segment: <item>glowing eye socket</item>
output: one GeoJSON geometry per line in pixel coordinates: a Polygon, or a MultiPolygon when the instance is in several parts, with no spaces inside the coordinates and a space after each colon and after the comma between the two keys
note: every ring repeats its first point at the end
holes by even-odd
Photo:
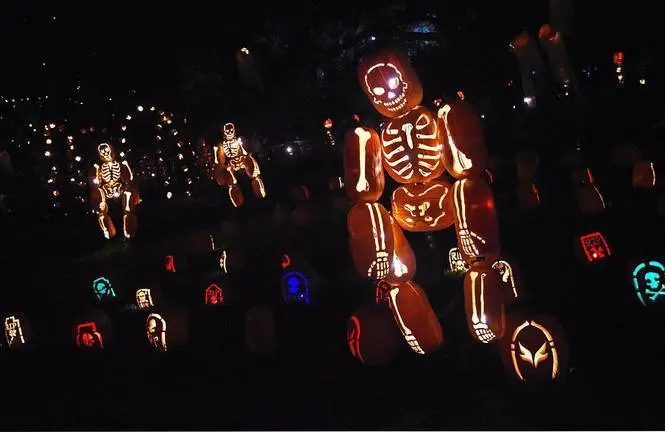
{"type": "Polygon", "coordinates": [[[399,84],[399,79],[395,77],[389,79],[388,84],[389,88],[394,90],[395,89],[396,89],[399,84]]]}
{"type": "Polygon", "coordinates": [[[376,95],[380,96],[384,94],[385,92],[385,90],[381,87],[376,87],[372,89],[372,92],[376,95]]]}

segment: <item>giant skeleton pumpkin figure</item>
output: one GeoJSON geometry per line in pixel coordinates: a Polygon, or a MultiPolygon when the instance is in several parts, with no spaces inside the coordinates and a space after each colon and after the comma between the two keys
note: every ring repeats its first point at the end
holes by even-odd
{"type": "Polygon", "coordinates": [[[135,210],[140,200],[138,189],[134,181],[134,174],[127,161],[117,162],[114,148],[108,143],[100,143],[96,149],[102,164],[94,164],[94,172],[91,183],[91,203],[104,237],[108,239],[116,235],[116,228],[109,214],[108,200],[121,199],[123,215],[123,233],[125,238],[130,238],[135,236],[137,229],[137,221],[135,210]]]}
{"type": "Polygon", "coordinates": [[[237,137],[234,123],[226,123],[223,128],[223,141],[214,147],[215,179],[220,186],[227,186],[230,200],[234,207],[238,207],[242,205],[244,201],[243,195],[238,183],[235,173],[243,169],[251,181],[253,192],[257,198],[265,198],[266,194],[265,187],[260,176],[261,173],[259,165],[251,153],[247,152],[244,146],[242,137],[237,137]]]}
{"type": "MultiPolygon", "coordinates": [[[[443,340],[441,327],[424,291],[411,281],[415,273],[415,256],[401,229],[417,232],[442,230],[454,224],[461,255],[468,264],[482,261],[491,263],[499,258],[500,248],[496,215],[492,192],[481,176],[486,168],[487,158],[481,121],[471,108],[463,102],[441,104],[436,115],[421,105],[423,92],[419,78],[406,57],[392,49],[386,49],[360,61],[358,68],[359,83],[375,109],[387,119],[380,133],[360,124],[346,135],[344,155],[345,183],[347,194],[354,204],[347,217],[352,260],[360,275],[369,279],[383,280],[391,286],[389,303],[396,322],[413,351],[424,355],[437,349],[443,340]],[[383,192],[385,181],[383,169],[400,185],[391,196],[392,215],[377,201],[383,192]],[[440,176],[447,170],[457,181],[452,185],[440,176]]],[[[489,302],[502,302],[500,295],[481,299],[489,310],[503,311],[503,303],[490,306],[489,302]]]]}

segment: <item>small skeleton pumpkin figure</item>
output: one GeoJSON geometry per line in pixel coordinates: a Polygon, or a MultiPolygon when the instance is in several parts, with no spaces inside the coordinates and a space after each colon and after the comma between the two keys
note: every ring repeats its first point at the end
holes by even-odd
{"type": "Polygon", "coordinates": [[[226,123],[223,128],[223,139],[221,143],[214,147],[215,176],[217,183],[221,186],[227,186],[230,200],[234,207],[238,207],[242,205],[244,201],[235,173],[243,169],[248,177],[250,177],[253,191],[257,198],[265,198],[266,194],[265,187],[260,176],[260,167],[252,154],[246,151],[242,137],[237,137],[235,127],[233,123],[226,123]]]}
{"type": "Polygon", "coordinates": [[[115,226],[109,214],[108,200],[121,199],[123,214],[123,236],[128,239],[135,236],[137,228],[137,221],[135,213],[136,206],[140,201],[137,187],[134,182],[134,175],[127,161],[118,162],[113,148],[110,143],[100,143],[97,148],[98,155],[102,163],[94,165],[94,172],[91,183],[91,203],[104,237],[108,239],[116,235],[115,226]]]}

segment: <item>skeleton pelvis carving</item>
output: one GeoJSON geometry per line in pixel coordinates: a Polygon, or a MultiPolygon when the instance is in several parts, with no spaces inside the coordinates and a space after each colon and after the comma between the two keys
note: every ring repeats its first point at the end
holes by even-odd
{"type": "Polygon", "coordinates": [[[427,183],[409,184],[396,188],[392,196],[392,215],[400,226],[407,231],[418,232],[427,232],[440,230],[450,227],[454,222],[454,212],[450,211],[452,204],[448,201],[452,201],[451,185],[445,179],[438,179],[427,183]]]}
{"type": "Polygon", "coordinates": [[[439,177],[445,170],[443,163],[443,148],[435,116],[429,110],[419,105],[405,114],[389,121],[382,131],[381,136],[383,159],[383,165],[390,176],[398,183],[420,183],[432,180],[439,177]]]}
{"type": "Polygon", "coordinates": [[[369,279],[380,279],[386,277],[390,270],[390,260],[393,255],[395,247],[394,235],[391,225],[391,218],[387,211],[380,203],[367,204],[354,205],[347,215],[347,224],[349,235],[349,243],[352,259],[357,270],[360,275],[369,279]]]}
{"type": "Polygon", "coordinates": [[[481,263],[474,263],[466,274],[464,280],[464,287],[465,307],[468,327],[473,338],[484,343],[491,343],[501,338],[505,331],[504,295],[499,274],[489,264],[481,263]]]}

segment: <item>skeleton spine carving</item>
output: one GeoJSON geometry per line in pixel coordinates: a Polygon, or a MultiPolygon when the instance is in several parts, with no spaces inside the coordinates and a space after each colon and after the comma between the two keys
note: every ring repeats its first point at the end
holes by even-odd
{"type": "Polygon", "coordinates": [[[109,239],[116,234],[115,226],[109,214],[108,200],[121,200],[123,215],[122,224],[124,237],[129,239],[135,236],[137,229],[137,220],[135,212],[136,205],[141,201],[139,196],[138,189],[134,182],[133,173],[127,161],[118,162],[115,158],[115,153],[112,146],[108,143],[98,144],[97,151],[102,164],[94,164],[94,174],[90,185],[91,191],[91,203],[94,211],[97,216],[98,223],[105,238],[109,239]]]}
{"type": "Polygon", "coordinates": [[[223,128],[223,139],[221,143],[214,147],[215,179],[219,185],[227,187],[229,198],[234,207],[240,207],[244,202],[244,198],[237,181],[236,174],[239,170],[244,170],[247,176],[251,179],[251,183],[254,194],[257,198],[266,198],[266,192],[258,163],[251,153],[247,152],[244,146],[242,137],[237,137],[235,127],[233,123],[226,123],[223,128]]]}

